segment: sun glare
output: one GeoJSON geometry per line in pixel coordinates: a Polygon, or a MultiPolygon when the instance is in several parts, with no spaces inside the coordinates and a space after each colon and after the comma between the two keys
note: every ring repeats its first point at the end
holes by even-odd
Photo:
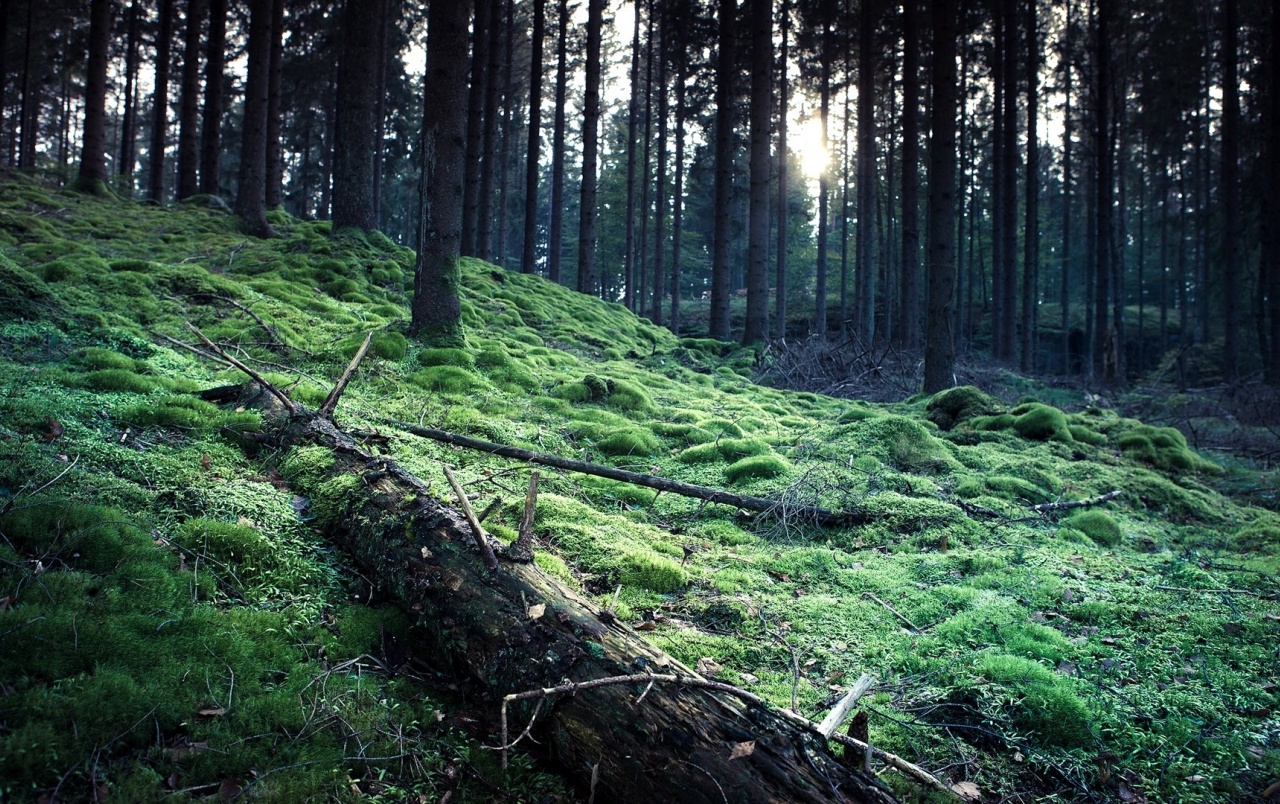
{"type": "Polygon", "coordinates": [[[811,179],[818,179],[831,160],[827,144],[823,142],[821,120],[816,115],[802,119],[795,127],[794,133],[789,139],[789,148],[798,155],[804,175],[811,179]]]}

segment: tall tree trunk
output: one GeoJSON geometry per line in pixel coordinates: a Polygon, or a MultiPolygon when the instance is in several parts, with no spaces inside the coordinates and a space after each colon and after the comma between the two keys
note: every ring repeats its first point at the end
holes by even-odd
{"type": "Polygon", "coordinates": [[[661,15],[658,30],[658,81],[657,85],[658,105],[658,130],[657,167],[655,181],[654,245],[652,283],[650,290],[649,316],[654,323],[661,325],[662,319],[663,285],[665,278],[667,175],[669,128],[668,80],[671,51],[669,40],[671,29],[671,3],[661,2],[657,5],[661,15]]]}
{"type": "Polygon", "coordinates": [[[902,157],[902,248],[900,272],[899,340],[904,347],[912,349],[919,345],[919,262],[919,100],[919,57],[918,0],[903,0],[903,92],[902,125],[903,138],[902,157]]]}
{"type": "Polygon", "coordinates": [[[555,283],[562,282],[562,270],[561,261],[563,241],[563,230],[565,167],[564,158],[566,130],[567,60],[567,32],[569,19],[568,0],[560,0],[557,45],[557,77],[555,89],[553,138],[552,151],[552,178],[550,194],[550,211],[548,253],[548,278],[555,283]]]}
{"type": "Polygon", "coordinates": [[[534,274],[536,267],[537,223],[540,149],[541,141],[541,102],[543,75],[543,46],[545,23],[545,0],[533,0],[532,22],[529,113],[527,143],[521,273],[534,274]]]}
{"type": "MultiPolygon", "coordinates": [[[[829,220],[830,166],[828,162],[819,175],[818,192],[818,215],[816,243],[815,307],[811,334],[826,339],[828,330],[827,313],[828,253],[829,220]]],[[[821,39],[819,44],[820,74],[820,140],[824,150],[829,150],[829,120],[830,114],[832,38],[829,4],[824,3],[819,6],[823,15],[821,39]]]]}
{"type": "Polygon", "coordinates": [[[273,232],[266,218],[265,202],[267,129],[267,111],[273,0],[250,0],[249,37],[247,47],[248,64],[245,88],[243,131],[235,211],[242,220],[248,234],[259,237],[272,237],[273,232]]]}
{"type": "Polygon", "coordinates": [[[1238,0],[1225,0],[1223,37],[1223,65],[1224,73],[1223,98],[1221,191],[1219,195],[1223,202],[1224,223],[1223,246],[1223,314],[1225,330],[1223,365],[1224,381],[1232,384],[1239,378],[1239,322],[1240,272],[1239,137],[1238,16],[1238,0]]]}
{"type": "Polygon", "coordinates": [[[502,90],[503,94],[502,111],[502,135],[498,166],[498,209],[496,229],[495,261],[506,270],[509,238],[509,212],[510,186],[509,175],[516,137],[514,122],[516,95],[513,79],[513,54],[515,33],[513,0],[504,0],[504,23],[502,69],[502,90]]]}
{"type": "Polygon", "coordinates": [[[338,67],[328,70],[328,96],[333,101],[324,104],[324,137],[321,148],[324,159],[319,202],[317,216],[321,218],[331,218],[334,187],[334,175],[337,144],[337,103],[338,67]]]}
{"type": "Polygon", "coordinates": [[[376,0],[378,14],[381,22],[380,26],[377,59],[377,87],[375,109],[375,140],[373,186],[374,227],[379,229],[381,225],[382,191],[384,174],[386,135],[386,106],[388,87],[388,63],[393,55],[388,52],[390,29],[394,23],[393,14],[402,10],[399,3],[394,4],[389,0],[376,0]]]}
{"type": "Polygon", "coordinates": [[[478,234],[483,148],[484,106],[488,76],[489,18],[491,0],[474,0],[474,12],[467,112],[466,157],[464,165],[464,194],[460,252],[465,256],[474,256],[479,252],[478,234]]]}
{"type": "MultiPolygon", "coordinates": [[[[272,32],[269,61],[267,124],[265,203],[269,209],[283,206],[283,180],[284,166],[281,136],[282,112],[283,35],[285,22],[284,13],[286,0],[273,0],[272,17],[272,32]]],[[[374,10],[381,5],[381,0],[373,0],[374,10]]],[[[376,86],[369,91],[376,93],[376,86]]],[[[376,9],[370,13],[376,16],[376,9]]]]}
{"type": "Polygon", "coordinates": [[[649,254],[650,249],[649,230],[651,214],[650,194],[652,189],[650,180],[652,175],[653,112],[654,61],[655,51],[657,10],[655,6],[656,0],[646,0],[649,11],[645,43],[645,72],[643,154],[640,181],[641,190],[639,248],[636,270],[637,285],[636,296],[636,311],[641,314],[647,297],[649,254]]]}
{"type": "Polygon", "coordinates": [[[78,176],[74,186],[78,191],[101,195],[107,192],[105,183],[107,178],[105,159],[106,105],[107,71],[110,41],[111,9],[111,0],[92,0],[90,7],[90,23],[88,63],[86,76],[85,109],[81,163],[78,176]]]}
{"type": "Polygon", "coordinates": [[[1023,265],[1021,356],[1020,367],[1023,372],[1034,372],[1037,367],[1038,335],[1038,284],[1040,237],[1039,204],[1039,150],[1038,135],[1040,44],[1037,9],[1037,0],[1027,0],[1027,44],[1026,67],[1027,99],[1027,134],[1025,178],[1024,258],[1023,265]]]}
{"type": "Polygon", "coordinates": [[[418,253],[415,274],[415,290],[412,306],[411,332],[414,336],[446,344],[460,343],[459,257],[463,210],[463,162],[466,155],[464,111],[467,93],[466,50],[470,4],[462,2],[433,2],[429,6],[427,68],[425,84],[421,174],[419,185],[418,253]]]}
{"type": "Polygon", "coordinates": [[[1063,36],[1064,105],[1062,150],[1063,154],[1063,178],[1060,306],[1061,346],[1064,374],[1074,373],[1076,369],[1073,363],[1070,317],[1070,293],[1072,272],[1072,183],[1073,126],[1072,103],[1074,70],[1071,64],[1071,55],[1073,51],[1072,33],[1074,24],[1073,15],[1073,0],[1066,0],[1066,20],[1063,36]]]}
{"type": "Polygon", "coordinates": [[[597,293],[596,257],[597,235],[597,182],[599,134],[602,30],[605,0],[588,0],[587,47],[585,69],[584,107],[582,136],[583,146],[580,204],[580,222],[578,242],[578,268],[577,288],[581,293],[593,294],[597,293]]]}
{"type": "Polygon", "coordinates": [[[933,50],[931,71],[932,99],[929,154],[928,279],[923,391],[932,394],[953,385],[955,350],[951,310],[955,273],[956,160],[955,133],[957,107],[956,48],[957,33],[954,4],[949,0],[931,0],[933,28],[933,50]]]}
{"type": "Polygon", "coordinates": [[[219,160],[221,155],[221,128],[224,105],[223,90],[223,77],[225,61],[225,28],[227,13],[227,0],[210,0],[210,18],[205,75],[205,102],[203,111],[200,171],[200,192],[212,195],[220,194],[219,160]]]}
{"type": "Polygon", "coordinates": [[[1114,344],[1108,307],[1111,297],[1113,231],[1113,171],[1111,104],[1110,21],[1112,4],[1105,1],[1098,3],[1095,31],[1095,114],[1094,125],[1096,176],[1095,192],[1096,238],[1096,283],[1094,315],[1095,359],[1103,381],[1108,382],[1115,380],[1114,363],[1114,344]]]}
{"type": "Polygon", "coordinates": [[[1004,0],[1003,10],[1004,44],[1005,48],[1003,78],[1005,84],[1003,94],[1003,124],[1001,128],[1004,140],[1001,151],[1004,163],[1001,173],[1004,184],[1002,190],[1005,202],[1002,208],[1004,219],[1001,229],[1004,238],[1002,276],[1004,285],[1002,295],[1006,301],[1006,314],[1002,319],[1002,352],[1006,360],[1013,360],[1016,354],[1018,297],[1016,256],[1017,236],[1016,224],[1017,208],[1017,164],[1018,160],[1017,137],[1017,76],[1018,30],[1015,13],[1015,0],[1004,0]]]}
{"type": "Polygon", "coordinates": [[[635,294],[636,230],[636,204],[637,130],[639,119],[640,87],[639,82],[641,15],[640,3],[636,2],[634,7],[630,70],[626,157],[627,162],[626,212],[625,227],[623,300],[624,306],[633,311],[637,309],[635,294]]]}
{"type": "Polygon", "coordinates": [[[772,0],[750,0],[752,50],[751,65],[749,193],[747,283],[746,312],[743,343],[749,344],[767,339],[768,264],[770,165],[770,135],[773,51],[773,25],[772,0]]]}
{"type": "MultiPolygon", "coordinates": [[[[120,140],[120,157],[117,172],[122,179],[121,183],[127,195],[131,193],[133,173],[136,163],[136,90],[138,67],[138,51],[140,36],[140,4],[143,0],[133,0],[129,9],[126,38],[125,84],[123,99],[123,109],[120,140]]],[[[36,5],[29,0],[28,7],[36,5]]]]}
{"type": "Polygon", "coordinates": [[[0,0],[0,139],[4,134],[4,124],[7,119],[5,115],[7,98],[8,66],[7,54],[8,46],[9,17],[11,12],[11,0],[0,0]]]}
{"type": "Polygon", "coordinates": [[[788,220],[788,163],[787,118],[789,109],[788,90],[788,36],[790,25],[790,0],[782,0],[780,19],[781,27],[781,43],[778,86],[779,98],[777,160],[778,187],[776,213],[777,240],[775,250],[775,311],[773,323],[773,337],[780,340],[786,337],[787,296],[786,289],[787,282],[788,220]]]}
{"type": "Polygon", "coordinates": [[[672,256],[670,298],[671,310],[669,329],[678,336],[680,328],[680,301],[683,261],[683,227],[685,160],[685,142],[687,111],[686,104],[686,83],[688,75],[687,32],[682,25],[674,29],[677,70],[675,92],[675,139],[674,170],[672,256]]]}
{"type": "MultiPolygon", "coordinates": [[[[845,87],[841,123],[840,174],[839,182],[840,186],[840,264],[839,307],[838,330],[842,338],[847,334],[849,323],[849,222],[850,214],[849,193],[851,181],[850,164],[850,133],[851,125],[850,82],[846,82],[845,87]]],[[[893,157],[891,141],[889,156],[890,165],[893,157]]]]}
{"type": "Polygon", "coordinates": [[[363,0],[347,0],[342,31],[342,49],[339,68],[337,100],[336,145],[334,153],[333,204],[333,233],[348,227],[368,231],[375,229],[376,217],[373,187],[376,122],[376,81],[378,44],[381,32],[381,21],[363,0]]]}
{"type": "Polygon", "coordinates": [[[733,136],[737,68],[735,43],[737,0],[719,0],[718,52],[716,65],[715,172],[711,291],[710,295],[709,332],[711,337],[727,341],[730,337],[729,312],[730,280],[730,233],[734,151],[733,136]]]}
{"type": "Polygon", "coordinates": [[[156,41],[156,55],[153,100],[153,118],[151,135],[148,198],[154,202],[163,202],[166,159],[165,155],[168,126],[169,99],[169,79],[171,63],[171,50],[174,0],[160,0],[158,31],[156,41]]]}
{"type": "Polygon", "coordinates": [[[487,262],[493,262],[493,236],[495,184],[497,176],[499,125],[499,99],[501,94],[502,18],[502,0],[490,0],[488,32],[486,79],[484,91],[483,132],[478,203],[476,211],[476,241],[475,256],[487,262]]]}
{"type": "Polygon", "coordinates": [[[1269,358],[1267,376],[1272,386],[1280,386],[1280,43],[1280,11],[1273,3],[1269,25],[1268,68],[1266,74],[1266,105],[1264,113],[1266,138],[1265,161],[1266,179],[1263,183],[1265,203],[1263,264],[1266,278],[1269,320],[1269,358]]]}
{"type": "Polygon", "coordinates": [[[198,130],[199,92],[200,39],[204,0],[187,0],[179,117],[178,179],[175,197],[180,200],[196,194],[198,189],[199,134],[198,130]]]}
{"type": "Polygon", "coordinates": [[[1006,359],[1003,329],[1005,318],[1013,315],[1011,300],[1004,296],[1005,286],[1003,279],[1005,239],[1003,230],[1005,223],[1004,207],[1011,201],[1005,195],[1004,171],[1007,163],[1004,155],[1005,139],[1004,93],[1006,85],[1004,74],[1009,67],[1006,63],[1007,48],[1004,42],[1008,34],[1005,25],[1004,4],[1008,0],[995,0],[992,24],[994,31],[994,46],[992,50],[991,78],[993,94],[991,149],[991,333],[991,354],[997,361],[1006,359]]]}
{"type": "Polygon", "coordinates": [[[861,291],[857,304],[861,317],[858,323],[859,335],[868,346],[876,341],[876,311],[875,306],[876,286],[873,229],[875,197],[876,161],[875,102],[876,88],[875,31],[879,0],[861,0],[859,27],[858,88],[857,113],[858,122],[857,191],[857,215],[855,267],[861,291]]]}

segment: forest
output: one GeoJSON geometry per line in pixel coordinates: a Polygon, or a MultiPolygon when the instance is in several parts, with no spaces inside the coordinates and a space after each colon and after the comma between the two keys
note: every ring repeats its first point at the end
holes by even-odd
{"type": "Polygon", "coordinates": [[[1280,59],[1280,10],[1261,0],[112,0],[0,0],[0,797],[10,800],[521,801],[1265,801],[1280,797],[1280,59]]]}

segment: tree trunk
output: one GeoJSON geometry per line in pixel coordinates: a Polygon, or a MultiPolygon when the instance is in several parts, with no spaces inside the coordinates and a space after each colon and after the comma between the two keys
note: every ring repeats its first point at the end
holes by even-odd
{"type": "Polygon", "coordinates": [[[956,168],[955,135],[957,104],[955,59],[957,32],[954,6],[949,0],[931,0],[933,24],[933,50],[931,74],[932,96],[929,175],[928,306],[923,390],[929,394],[953,386],[955,349],[950,310],[954,283],[955,221],[956,210],[955,175],[956,168]]]}
{"type": "Polygon", "coordinates": [[[5,115],[7,94],[8,68],[8,59],[7,61],[9,19],[11,8],[11,0],[0,0],[0,139],[4,133],[4,123],[7,119],[5,115]]]}
{"type": "Polygon", "coordinates": [[[196,194],[198,190],[199,135],[198,130],[199,94],[200,35],[204,4],[202,0],[187,0],[179,117],[178,179],[175,197],[179,200],[196,194]]]}
{"type": "MultiPolygon", "coordinates": [[[[272,17],[272,31],[269,61],[267,120],[265,160],[265,203],[269,209],[283,206],[283,178],[284,168],[281,136],[282,114],[281,88],[283,67],[283,41],[285,0],[273,0],[272,17]]],[[[375,1],[375,7],[381,4],[375,1]]]]}
{"type": "MultiPolygon", "coordinates": [[[[281,450],[315,445],[332,451],[334,462],[319,478],[296,477],[296,493],[312,496],[327,536],[379,581],[381,590],[426,628],[427,649],[440,652],[496,711],[504,695],[645,672],[646,668],[698,682],[700,677],[531,563],[506,560],[490,571],[476,549],[477,535],[464,517],[426,492],[426,484],[394,464],[368,453],[324,418],[270,416],[288,423],[278,439],[281,450]],[[325,488],[344,488],[342,496],[324,495],[325,488]]],[[[772,710],[712,690],[676,684],[636,684],[601,686],[552,700],[533,724],[534,734],[550,745],[565,773],[603,800],[619,803],[677,801],[692,804],[718,802],[892,802],[895,797],[873,776],[836,760],[821,741],[772,710]]],[[[516,729],[536,711],[529,703],[513,706],[516,729]]],[[[460,109],[466,70],[458,69],[456,107],[460,109]]],[[[457,40],[465,44],[465,19],[458,13],[457,40]]],[[[454,64],[465,65],[463,45],[454,64]]],[[[433,11],[453,5],[433,2],[433,11]]]]}
{"type": "Polygon", "coordinates": [[[530,95],[527,144],[521,273],[534,274],[536,267],[537,225],[540,147],[541,143],[541,102],[543,75],[543,48],[546,0],[534,0],[532,13],[533,21],[531,44],[530,95]]]}
{"type": "Polygon", "coordinates": [[[735,88],[737,71],[735,43],[737,0],[719,0],[718,11],[719,17],[716,80],[714,213],[709,321],[710,337],[728,341],[730,337],[729,314],[730,276],[729,254],[734,151],[733,140],[735,88]]]}
{"type": "Polygon", "coordinates": [[[488,36],[490,0],[464,0],[469,4],[474,3],[474,19],[471,36],[472,44],[470,66],[470,79],[467,106],[466,156],[464,166],[464,195],[460,253],[465,256],[475,256],[478,252],[478,213],[480,201],[481,161],[483,154],[483,118],[486,82],[488,78],[488,36]]]}
{"type": "Polygon", "coordinates": [[[767,339],[768,282],[769,194],[771,179],[770,158],[770,135],[773,51],[773,27],[772,0],[750,0],[752,35],[750,122],[750,179],[746,317],[742,343],[749,344],[767,339]]]}
{"type": "Polygon", "coordinates": [[[334,155],[333,232],[349,227],[369,231],[375,228],[375,201],[373,196],[377,55],[382,22],[364,1],[348,0],[342,33],[342,54],[339,68],[336,143],[334,155]]]}
{"type": "Polygon", "coordinates": [[[377,88],[375,110],[375,137],[373,189],[374,228],[380,228],[386,140],[386,106],[388,87],[388,63],[393,55],[388,52],[390,29],[395,22],[392,17],[394,11],[401,11],[398,3],[393,6],[391,0],[377,0],[377,12],[381,21],[379,33],[377,60],[377,88]]]}
{"type": "Polygon", "coordinates": [[[674,170],[672,256],[670,298],[671,305],[669,329],[679,337],[680,321],[680,299],[682,279],[683,257],[685,150],[686,120],[687,116],[685,84],[688,78],[687,31],[683,25],[677,25],[675,32],[677,73],[675,91],[675,139],[674,170]]]}
{"type": "Polygon", "coordinates": [[[415,273],[415,290],[411,310],[411,331],[414,336],[449,345],[460,342],[459,258],[463,210],[463,162],[466,156],[465,125],[467,28],[471,10],[467,3],[434,2],[429,6],[427,68],[425,84],[421,174],[419,190],[418,252],[415,273]]]}
{"type": "Polygon", "coordinates": [[[577,288],[579,292],[595,295],[597,291],[596,258],[597,234],[597,176],[598,166],[601,65],[601,41],[605,0],[588,0],[587,42],[583,123],[582,136],[583,146],[578,247],[577,288]]]}
{"type": "Polygon", "coordinates": [[[777,147],[777,170],[778,178],[775,269],[775,312],[773,324],[773,337],[780,340],[786,338],[787,297],[787,260],[789,225],[788,161],[787,118],[789,110],[788,81],[788,34],[790,26],[790,9],[789,0],[782,0],[781,19],[781,38],[779,86],[778,142],[777,147]]]}
{"type": "Polygon", "coordinates": [[[266,218],[265,199],[267,130],[267,115],[271,32],[272,0],[251,0],[248,44],[247,48],[248,64],[245,92],[243,129],[235,212],[242,220],[248,234],[258,237],[268,237],[274,234],[266,218]]]}
{"type": "Polygon", "coordinates": [[[107,69],[110,43],[111,9],[111,0],[92,0],[90,7],[90,25],[88,63],[85,97],[85,111],[81,163],[78,176],[74,186],[79,191],[99,195],[107,193],[105,155],[107,69]]]}
{"type": "Polygon", "coordinates": [[[221,126],[224,106],[223,89],[223,78],[225,59],[225,28],[227,12],[227,0],[210,0],[210,18],[205,76],[205,103],[203,111],[200,171],[200,192],[212,195],[220,195],[219,161],[221,154],[221,126]]]}
{"type": "MultiPolygon", "coordinates": [[[[819,177],[818,188],[818,213],[816,247],[815,307],[811,334],[824,339],[827,335],[827,315],[828,245],[829,223],[830,165],[826,164],[819,177]]],[[[820,137],[823,149],[829,149],[828,127],[830,111],[831,77],[831,37],[830,6],[825,2],[820,5],[823,16],[819,58],[820,62],[820,137]]]]}
{"type": "Polygon", "coordinates": [[[169,73],[170,75],[174,0],[160,0],[159,21],[156,43],[155,82],[153,96],[153,118],[151,135],[148,198],[154,202],[162,202],[164,197],[165,157],[168,123],[169,73]]]}
{"type": "Polygon", "coordinates": [[[1038,0],[1030,0],[1027,5],[1027,57],[1026,61],[1027,101],[1027,151],[1025,179],[1024,258],[1023,266],[1021,356],[1020,367],[1023,372],[1035,372],[1038,339],[1037,326],[1038,279],[1040,238],[1039,215],[1039,149],[1038,138],[1040,42],[1036,7],[1038,0]]]}
{"type": "Polygon", "coordinates": [[[569,18],[568,0],[560,0],[557,45],[557,77],[555,89],[552,159],[552,178],[550,194],[550,210],[548,252],[548,279],[559,284],[562,280],[562,260],[565,169],[564,158],[566,131],[566,104],[568,69],[567,64],[567,34],[569,18]]]}
{"type": "Polygon", "coordinates": [[[1264,129],[1266,135],[1265,167],[1267,179],[1263,182],[1265,199],[1263,264],[1266,277],[1269,313],[1269,357],[1267,377],[1273,386],[1280,386],[1280,43],[1280,11],[1273,4],[1271,14],[1268,58],[1269,62],[1266,77],[1267,103],[1264,114],[1268,118],[1264,129]]]}
{"type": "Polygon", "coordinates": [[[509,215],[510,185],[509,176],[516,138],[515,123],[515,113],[516,94],[513,79],[513,57],[515,30],[513,0],[504,0],[504,24],[502,70],[502,90],[503,94],[502,111],[502,133],[498,167],[498,209],[496,226],[495,263],[504,268],[508,268],[507,262],[509,237],[509,215]]]}
{"type": "Polygon", "coordinates": [[[638,1],[634,7],[631,51],[627,132],[627,169],[624,258],[623,303],[628,310],[637,311],[635,290],[636,272],[636,183],[640,89],[639,77],[641,32],[641,9],[638,1]]]}
{"type": "Polygon", "coordinates": [[[1012,314],[1009,308],[1012,301],[1004,296],[1005,285],[1003,281],[1005,239],[1003,229],[1005,222],[1004,207],[1009,202],[1004,193],[1005,184],[1003,174],[1006,164],[1003,152],[1005,144],[1004,130],[1005,118],[1003,113],[1005,83],[1004,79],[1006,47],[1004,41],[1007,34],[1004,27],[1003,4],[1006,0],[996,0],[993,4],[993,17],[994,45],[991,51],[991,80],[993,96],[991,146],[991,302],[990,332],[991,356],[998,361],[1005,359],[1003,336],[1003,320],[1012,314]]]}
{"type": "MultiPolygon", "coordinates": [[[[123,179],[122,184],[128,196],[132,190],[132,177],[136,161],[136,87],[138,67],[138,48],[140,36],[140,0],[133,0],[129,10],[126,39],[125,83],[119,148],[120,156],[117,173],[123,179]]],[[[29,6],[35,5],[29,0],[29,6]]]]}
{"type": "Polygon", "coordinates": [[[1223,315],[1225,330],[1223,365],[1223,378],[1229,384],[1234,383],[1239,376],[1240,285],[1239,126],[1238,27],[1238,0],[1225,0],[1223,56],[1224,65],[1221,189],[1219,195],[1223,203],[1223,315]]]}
{"type": "Polygon", "coordinates": [[[901,260],[898,339],[908,349],[916,348],[920,342],[919,319],[919,274],[920,270],[919,245],[920,238],[919,225],[919,59],[918,0],[903,0],[903,90],[902,125],[903,138],[902,157],[902,249],[901,260]]]}
{"type": "Polygon", "coordinates": [[[499,126],[499,99],[502,92],[501,79],[502,36],[502,0],[489,0],[486,56],[488,60],[483,98],[484,105],[479,187],[475,226],[476,236],[475,256],[487,262],[493,262],[493,240],[495,187],[497,175],[499,126]]]}
{"type": "Polygon", "coordinates": [[[1005,53],[1003,59],[1003,122],[1001,129],[1004,140],[1001,150],[1003,164],[1001,175],[1003,184],[1001,192],[1005,202],[1001,209],[1004,218],[1001,229],[1004,240],[1002,249],[1003,261],[1001,275],[1003,284],[1002,295],[1006,303],[1005,314],[1000,320],[1003,359],[1013,361],[1016,352],[1017,334],[1018,290],[1016,258],[1017,234],[1016,226],[1017,210],[1017,76],[1018,30],[1014,12],[1015,0],[1004,0],[1002,9],[1005,53]]]}
{"type": "Polygon", "coordinates": [[[652,103],[654,79],[653,67],[656,36],[656,17],[655,0],[647,0],[646,5],[649,10],[644,50],[645,56],[643,156],[639,180],[641,189],[639,247],[636,270],[637,285],[636,294],[637,312],[642,310],[648,287],[649,242],[649,227],[652,209],[650,201],[652,166],[653,122],[652,103]]]}
{"type": "Polygon", "coordinates": [[[855,302],[860,315],[857,328],[864,344],[869,346],[876,341],[876,288],[874,244],[872,228],[874,215],[876,168],[875,98],[876,93],[875,28],[878,0],[861,0],[859,35],[857,122],[857,218],[855,256],[856,285],[862,290],[855,302]]]}
{"type": "Polygon", "coordinates": [[[1105,382],[1115,380],[1114,363],[1108,357],[1109,351],[1114,349],[1108,307],[1111,298],[1113,203],[1112,193],[1114,184],[1111,147],[1110,66],[1110,45],[1109,38],[1110,2],[1099,2],[1097,11],[1095,37],[1095,150],[1096,170],[1095,199],[1096,231],[1095,320],[1094,327],[1096,368],[1105,382]]]}
{"type": "Polygon", "coordinates": [[[1072,154],[1073,120],[1072,113],[1073,69],[1071,65],[1073,18],[1073,0],[1066,0],[1066,18],[1063,51],[1067,55],[1063,60],[1064,81],[1063,156],[1062,239],[1060,301],[1061,348],[1063,357],[1063,374],[1075,373],[1077,369],[1073,361],[1070,319],[1070,293],[1072,270],[1071,258],[1072,254],[1072,154]]]}
{"type": "Polygon", "coordinates": [[[666,246],[667,194],[667,172],[669,131],[668,86],[669,61],[671,56],[669,41],[671,31],[670,2],[658,2],[660,18],[657,48],[658,72],[657,89],[658,103],[657,166],[655,180],[654,238],[653,245],[653,268],[649,298],[649,317],[656,324],[661,325],[666,246]]]}

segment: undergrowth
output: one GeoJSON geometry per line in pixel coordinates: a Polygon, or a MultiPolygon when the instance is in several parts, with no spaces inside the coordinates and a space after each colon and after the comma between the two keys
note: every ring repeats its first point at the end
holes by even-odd
{"type": "Polygon", "coordinates": [[[441,489],[446,459],[483,499],[505,499],[488,522],[499,535],[515,532],[527,467],[414,439],[382,424],[387,417],[755,496],[874,514],[863,527],[820,530],[798,519],[746,519],[734,510],[601,479],[544,471],[535,526],[538,565],[647,631],[654,643],[693,667],[705,658],[728,681],[818,718],[862,671],[881,679],[866,709],[873,743],[997,797],[1020,792],[1065,800],[1118,797],[1121,784],[1154,800],[1235,801],[1256,794],[1280,773],[1278,666],[1280,515],[1225,492],[1275,480],[1198,454],[1174,432],[1056,396],[1005,405],[973,388],[879,406],[753,385],[756,353],[713,340],[675,337],[616,306],[472,260],[462,260],[464,345],[417,343],[405,337],[413,254],[379,236],[329,238],[327,224],[277,217],[275,240],[246,239],[228,213],[190,203],[167,210],[52,192],[19,178],[0,200],[0,693],[0,786],[14,800],[109,793],[127,801],[222,793],[278,801],[336,798],[489,800],[492,784],[530,798],[569,796],[563,783],[524,754],[505,778],[494,766],[492,716],[456,699],[410,650],[417,623],[382,602],[324,541],[323,503],[293,493],[325,456],[298,452],[280,469],[256,448],[258,416],[200,399],[197,392],[242,378],[189,350],[189,321],[305,404],[316,406],[368,331],[374,344],[337,413],[346,427],[388,435],[385,452],[441,489]],[[1105,505],[1034,513],[1029,506],[1092,499],[1120,489],[1105,505]]]}

